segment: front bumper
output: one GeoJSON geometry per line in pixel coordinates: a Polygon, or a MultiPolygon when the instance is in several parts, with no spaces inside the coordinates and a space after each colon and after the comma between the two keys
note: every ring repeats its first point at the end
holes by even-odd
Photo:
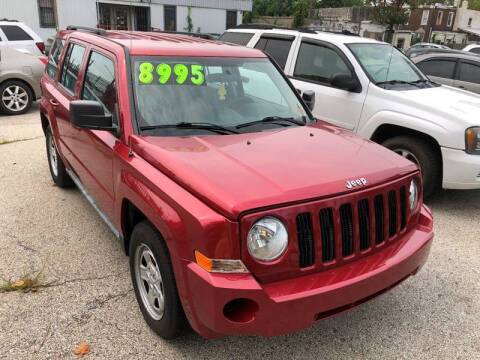
{"type": "Polygon", "coordinates": [[[251,335],[274,336],[302,329],[311,326],[315,321],[347,310],[388,290],[419,270],[427,259],[433,237],[432,227],[433,223],[429,210],[424,206],[421,212],[420,223],[413,229],[404,234],[401,239],[387,246],[381,251],[343,266],[326,271],[266,284],[261,284],[250,274],[215,274],[206,272],[195,263],[186,262],[184,282],[188,291],[187,299],[183,298],[184,308],[187,303],[186,313],[193,328],[203,336],[209,338],[225,335],[251,335]],[[226,304],[238,299],[243,299],[233,302],[233,307],[238,306],[236,315],[230,316],[232,308],[227,306],[227,317],[224,312],[226,304]]]}
{"type": "Polygon", "coordinates": [[[467,154],[465,151],[441,147],[443,162],[443,182],[442,187],[446,189],[480,189],[480,155],[475,155],[467,154]]]}

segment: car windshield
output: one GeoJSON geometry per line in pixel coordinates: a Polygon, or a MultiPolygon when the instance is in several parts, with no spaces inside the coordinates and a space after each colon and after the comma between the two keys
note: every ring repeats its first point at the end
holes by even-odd
{"type": "Polygon", "coordinates": [[[397,84],[413,83],[428,80],[405,55],[397,49],[389,44],[373,43],[357,43],[347,45],[367,73],[371,80],[376,84],[383,84],[388,83],[392,84],[399,83],[397,84]]]}
{"type": "Polygon", "coordinates": [[[204,130],[235,129],[229,132],[260,131],[274,127],[299,126],[312,119],[292,89],[272,63],[267,58],[229,58],[195,57],[175,57],[151,56],[149,57],[134,57],[133,62],[135,78],[134,83],[137,118],[140,129],[151,131],[155,134],[168,135],[188,135],[188,130],[204,130]],[[252,126],[240,126],[255,122],[252,126]]]}

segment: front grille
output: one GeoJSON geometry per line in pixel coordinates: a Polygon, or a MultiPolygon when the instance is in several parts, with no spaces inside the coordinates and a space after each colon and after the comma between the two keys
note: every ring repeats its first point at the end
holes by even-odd
{"type": "Polygon", "coordinates": [[[333,217],[333,212],[331,208],[330,208],[320,210],[320,224],[322,244],[322,262],[328,262],[334,260],[335,256],[335,237],[333,217]]]}
{"type": "Polygon", "coordinates": [[[310,213],[303,213],[298,215],[296,220],[297,228],[297,233],[299,245],[299,250],[300,256],[299,261],[301,267],[306,267],[311,265],[314,263],[315,255],[314,257],[313,235],[312,222],[310,213]]]}
{"type": "Polygon", "coordinates": [[[353,201],[348,201],[348,197],[344,197],[343,201],[321,202],[310,210],[297,215],[296,219],[299,255],[299,267],[305,267],[315,265],[317,257],[323,263],[329,263],[335,260],[339,261],[345,258],[355,258],[367,251],[388,241],[393,241],[396,235],[405,229],[408,221],[407,203],[408,199],[405,185],[384,192],[379,190],[375,193],[357,197],[353,201]],[[321,252],[321,256],[315,257],[316,247],[321,252]],[[315,233],[314,229],[319,228],[319,234],[315,233]],[[320,241],[319,246],[315,246],[316,241],[320,241]],[[315,222],[320,227],[314,227],[315,222]]]}

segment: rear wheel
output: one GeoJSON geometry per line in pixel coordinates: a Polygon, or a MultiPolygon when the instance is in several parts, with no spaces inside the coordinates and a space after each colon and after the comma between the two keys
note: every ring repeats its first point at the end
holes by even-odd
{"type": "Polygon", "coordinates": [[[440,187],[442,178],[441,161],[434,147],[428,142],[420,138],[412,136],[399,136],[385,140],[382,145],[413,162],[419,166],[422,174],[424,191],[424,197],[427,198],[432,195],[440,187]]]}
{"type": "Polygon", "coordinates": [[[5,113],[9,115],[17,115],[26,113],[31,107],[33,100],[33,96],[32,92],[28,86],[24,83],[19,81],[13,80],[8,80],[0,85],[0,109],[5,113]]]}
{"type": "Polygon", "coordinates": [[[72,186],[73,183],[70,177],[66,171],[65,166],[61,158],[58,153],[56,146],[54,137],[51,131],[50,127],[47,127],[45,132],[46,134],[46,145],[48,162],[51,175],[54,182],[57,186],[64,188],[72,186]]]}
{"type": "Polygon", "coordinates": [[[136,225],[131,235],[129,252],[130,256],[130,271],[138,304],[145,320],[152,330],[164,339],[172,339],[178,336],[186,327],[186,320],[178,294],[174,275],[168,250],[164,241],[156,229],[148,222],[144,221],[136,225]]]}

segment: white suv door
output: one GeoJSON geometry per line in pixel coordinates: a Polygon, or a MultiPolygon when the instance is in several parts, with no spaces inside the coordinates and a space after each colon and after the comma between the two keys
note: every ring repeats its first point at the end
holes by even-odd
{"type": "Polygon", "coordinates": [[[353,131],[356,128],[361,115],[367,91],[366,86],[361,86],[353,66],[342,50],[330,43],[316,39],[303,37],[294,56],[291,66],[287,73],[295,87],[301,91],[310,90],[315,91],[315,105],[313,113],[316,117],[336,125],[353,131]],[[332,81],[337,75],[348,76],[357,81],[359,86],[354,90],[345,90],[332,85],[332,81]]]}

